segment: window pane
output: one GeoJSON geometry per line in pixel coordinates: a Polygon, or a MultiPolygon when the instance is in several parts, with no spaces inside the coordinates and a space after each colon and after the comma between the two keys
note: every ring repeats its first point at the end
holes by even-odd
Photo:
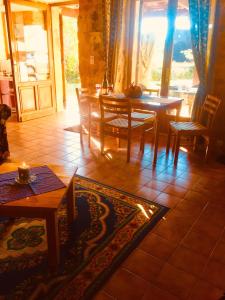
{"type": "Polygon", "coordinates": [[[149,1],[145,0],[143,4],[143,11],[141,29],[141,37],[139,55],[138,80],[138,82],[142,84],[147,88],[156,88],[160,89],[161,83],[161,78],[163,62],[164,49],[165,41],[167,30],[167,13],[168,1],[149,1]]]}
{"type": "Polygon", "coordinates": [[[48,50],[47,27],[47,18],[46,11],[33,7],[17,4],[12,3],[11,6],[13,21],[13,25],[18,66],[19,78],[21,82],[41,80],[45,80],[49,79],[49,63],[48,50]]]}
{"type": "Polygon", "coordinates": [[[171,73],[169,91],[169,95],[172,96],[180,97],[184,99],[182,106],[181,115],[187,117],[191,115],[192,106],[198,86],[199,82],[197,74],[193,57],[192,48],[191,36],[190,29],[190,22],[188,4],[188,0],[182,0],[182,4],[181,6],[178,0],[178,8],[175,26],[173,55],[171,73]]]}

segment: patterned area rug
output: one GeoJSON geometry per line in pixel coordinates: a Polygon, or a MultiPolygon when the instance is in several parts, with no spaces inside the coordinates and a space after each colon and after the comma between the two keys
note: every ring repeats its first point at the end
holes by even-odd
{"type": "Polygon", "coordinates": [[[76,176],[76,186],[75,190],[76,200],[76,217],[73,225],[69,228],[67,224],[66,207],[66,199],[64,199],[59,214],[59,223],[61,250],[61,261],[58,271],[53,273],[48,270],[47,261],[46,232],[44,221],[39,219],[0,219],[0,299],[71,299],[89,299],[100,287],[137,244],[165,213],[168,209],[147,200],[120,191],[80,176],[76,176]]]}

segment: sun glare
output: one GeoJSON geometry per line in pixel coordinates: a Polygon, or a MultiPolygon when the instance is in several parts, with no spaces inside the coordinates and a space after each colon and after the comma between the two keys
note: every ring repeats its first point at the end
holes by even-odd
{"type": "Polygon", "coordinates": [[[150,219],[150,218],[147,213],[143,206],[144,205],[138,204],[137,205],[140,209],[145,217],[148,219],[150,219]]]}

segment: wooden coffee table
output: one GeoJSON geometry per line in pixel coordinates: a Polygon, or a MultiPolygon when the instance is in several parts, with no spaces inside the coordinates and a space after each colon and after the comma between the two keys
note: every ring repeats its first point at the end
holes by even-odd
{"type": "MultiPolygon", "coordinates": [[[[67,198],[68,222],[69,224],[73,222],[75,215],[75,200],[74,188],[75,180],[73,175],[77,172],[77,168],[75,168],[70,176],[65,171],[63,167],[48,165],[48,167],[68,186],[64,188],[38,195],[35,195],[21,199],[12,201],[4,204],[0,204],[0,216],[11,217],[19,217],[38,218],[42,218],[46,220],[47,237],[48,253],[48,262],[51,269],[56,269],[59,263],[60,259],[60,249],[59,240],[58,223],[57,212],[61,204],[64,195],[67,193],[67,198]]],[[[6,163],[1,166],[0,173],[4,173],[13,171],[17,170],[20,163],[6,163]]],[[[32,165],[33,168],[38,165],[32,165]]]]}

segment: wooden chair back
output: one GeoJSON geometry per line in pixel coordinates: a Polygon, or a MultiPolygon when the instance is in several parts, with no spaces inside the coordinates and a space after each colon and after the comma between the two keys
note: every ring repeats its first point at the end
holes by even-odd
{"type": "Polygon", "coordinates": [[[211,95],[207,95],[205,101],[204,101],[200,116],[200,122],[205,124],[204,125],[209,129],[211,129],[214,123],[216,115],[220,105],[221,101],[220,99],[216,97],[211,95]]]}
{"type": "Polygon", "coordinates": [[[128,122],[128,127],[132,126],[131,125],[131,104],[129,99],[128,98],[124,98],[120,99],[112,98],[102,95],[100,97],[100,105],[101,117],[101,121],[104,121],[105,117],[105,113],[112,113],[117,115],[118,117],[126,115],[128,122]]]}
{"type": "Polygon", "coordinates": [[[90,103],[88,99],[88,89],[84,88],[76,88],[76,94],[78,102],[80,116],[87,115],[89,115],[88,114],[90,110],[90,103]]]}
{"type": "Polygon", "coordinates": [[[144,88],[143,91],[144,94],[150,94],[148,95],[156,94],[154,95],[159,96],[160,90],[159,88],[144,88]]]}

